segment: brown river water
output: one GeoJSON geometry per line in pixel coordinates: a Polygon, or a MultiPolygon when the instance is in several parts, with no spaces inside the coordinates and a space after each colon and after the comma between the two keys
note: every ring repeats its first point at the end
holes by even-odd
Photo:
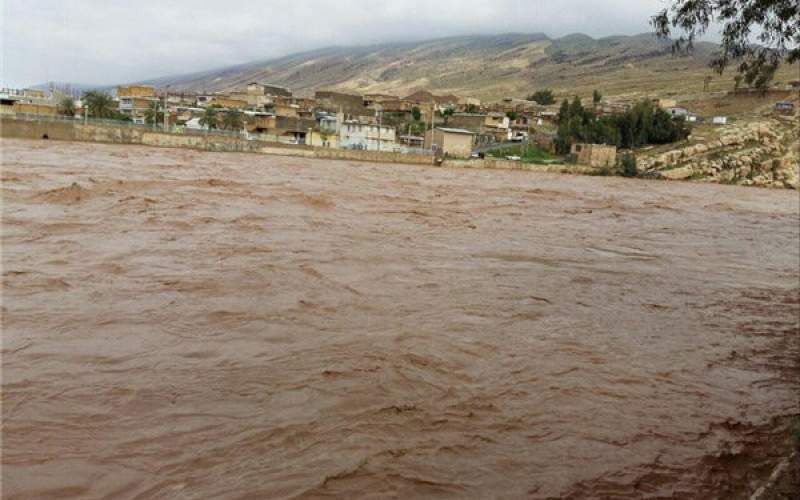
{"type": "Polygon", "coordinates": [[[502,171],[446,169],[112,145],[2,139],[2,418],[2,486],[4,499],[67,498],[114,499],[307,498],[746,498],[791,449],[790,429],[800,414],[800,199],[797,192],[725,186],[502,171]]]}

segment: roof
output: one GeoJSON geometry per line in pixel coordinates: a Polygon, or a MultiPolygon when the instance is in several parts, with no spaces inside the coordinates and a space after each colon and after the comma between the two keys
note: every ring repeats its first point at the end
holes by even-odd
{"type": "Polygon", "coordinates": [[[448,133],[462,134],[475,135],[475,133],[464,129],[446,128],[438,127],[437,130],[448,133]]]}

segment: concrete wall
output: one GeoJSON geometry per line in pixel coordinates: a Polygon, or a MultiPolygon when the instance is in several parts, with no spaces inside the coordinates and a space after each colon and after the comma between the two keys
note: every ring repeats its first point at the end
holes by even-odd
{"type": "Polygon", "coordinates": [[[143,127],[120,126],[51,121],[35,121],[19,120],[3,116],[0,120],[0,137],[28,139],[41,139],[46,135],[48,139],[56,140],[144,145],[166,147],[187,148],[218,152],[244,152],[316,158],[376,162],[432,165],[432,156],[386,152],[350,150],[283,144],[279,143],[245,139],[231,136],[191,134],[174,134],[159,132],[143,127]]]}
{"type": "MultiPolygon", "coordinates": [[[[2,116],[0,120],[0,137],[28,139],[41,139],[46,134],[50,140],[76,141],[143,145],[164,147],[187,148],[219,152],[244,152],[323,159],[423,165],[433,165],[433,157],[424,155],[370,151],[347,150],[319,147],[301,146],[262,141],[250,141],[236,137],[186,134],[170,134],[158,132],[142,127],[136,127],[92,124],[86,125],[69,122],[28,121],[2,116]]],[[[476,168],[584,174],[597,172],[595,168],[572,165],[537,165],[499,159],[488,158],[483,160],[446,159],[441,167],[450,168],[476,168]]]]}
{"type": "Polygon", "coordinates": [[[597,144],[573,144],[571,148],[571,153],[579,164],[588,165],[594,167],[610,167],[616,164],[617,151],[616,147],[597,144]]]}

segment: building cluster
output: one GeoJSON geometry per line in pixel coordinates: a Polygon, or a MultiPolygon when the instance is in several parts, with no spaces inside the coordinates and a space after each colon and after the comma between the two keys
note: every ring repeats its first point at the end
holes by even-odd
{"type": "MultiPolygon", "coordinates": [[[[222,93],[199,93],[171,92],[148,85],[127,85],[117,87],[113,96],[118,114],[137,124],[149,124],[155,127],[166,127],[173,132],[224,128],[231,123],[237,123],[236,131],[254,138],[271,138],[283,142],[323,147],[398,152],[412,152],[422,150],[437,150],[452,156],[468,157],[475,148],[492,144],[527,139],[536,125],[554,119],[558,112],[557,106],[541,106],[531,101],[508,99],[495,103],[483,105],[479,100],[451,95],[437,95],[422,89],[404,97],[386,94],[370,94],[364,95],[328,90],[316,91],[312,98],[295,96],[291,90],[281,86],[253,82],[240,89],[222,93]],[[215,108],[213,123],[209,123],[208,108],[215,108]],[[239,119],[226,122],[224,117],[235,113],[239,119]]],[[[58,114],[58,99],[41,91],[26,90],[2,102],[7,113],[58,114]]],[[[75,118],[84,117],[82,104],[79,99],[76,103],[75,118]]]]}
{"type": "MultiPolygon", "coordinates": [[[[363,95],[331,90],[319,90],[311,97],[295,96],[291,90],[282,86],[253,82],[230,92],[207,93],[172,92],[149,85],[128,85],[116,87],[113,97],[117,115],[139,124],[168,129],[173,132],[201,131],[218,128],[253,138],[321,147],[393,152],[433,151],[450,157],[469,157],[477,152],[510,142],[533,142],[546,149],[552,148],[560,105],[542,105],[530,100],[506,98],[496,102],[484,103],[474,98],[435,94],[421,90],[404,97],[379,93],[363,95]]],[[[23,90],[1,89],[0,94],[0,113],[21,113],[39,115],[54,115],[62,113],[58,104],[65,94],[28,89],[23,90]]],[[[614,161],[615,155],[606,147],[579,145],[573,156],[588,164],[606,164],[614,161]]],[[[681,117],[690,122],[698,121],[698,117],[671,99],[654,99],[653,103],[676,118],[681,117]]],[[[598,115],[626,112],[636,103],[632,100],[604,100],[594,106],[598,115]]],[[[794,105],[783,100],[775,105],[775,113],[794,113],[794,105]]],[[[75,118],[84,117],[83,103],[79,99],[75,101],[75,118]]]]}
{"type": "Polygon", "coordinates": [[[0,90],[0,114],[15,114],[19,113],[39,115],[57,115],[57,107],[54,100],[54,96],[42,90],[34,89],[16,89],[4,88],[0,90]]]}

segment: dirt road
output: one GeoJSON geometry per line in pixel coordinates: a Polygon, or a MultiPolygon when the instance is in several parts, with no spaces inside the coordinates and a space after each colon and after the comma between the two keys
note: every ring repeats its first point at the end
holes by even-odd
{"type": "Polygon", "coordinates": [[[792,447],[788,429],[800,412],[800,241],[798,192],[724,186],[495,171],[468,171],[110,145],[2,140],[3,388],[3,498],[314,498],[318,497],[531,498],[745,498],[792,447]]]}

